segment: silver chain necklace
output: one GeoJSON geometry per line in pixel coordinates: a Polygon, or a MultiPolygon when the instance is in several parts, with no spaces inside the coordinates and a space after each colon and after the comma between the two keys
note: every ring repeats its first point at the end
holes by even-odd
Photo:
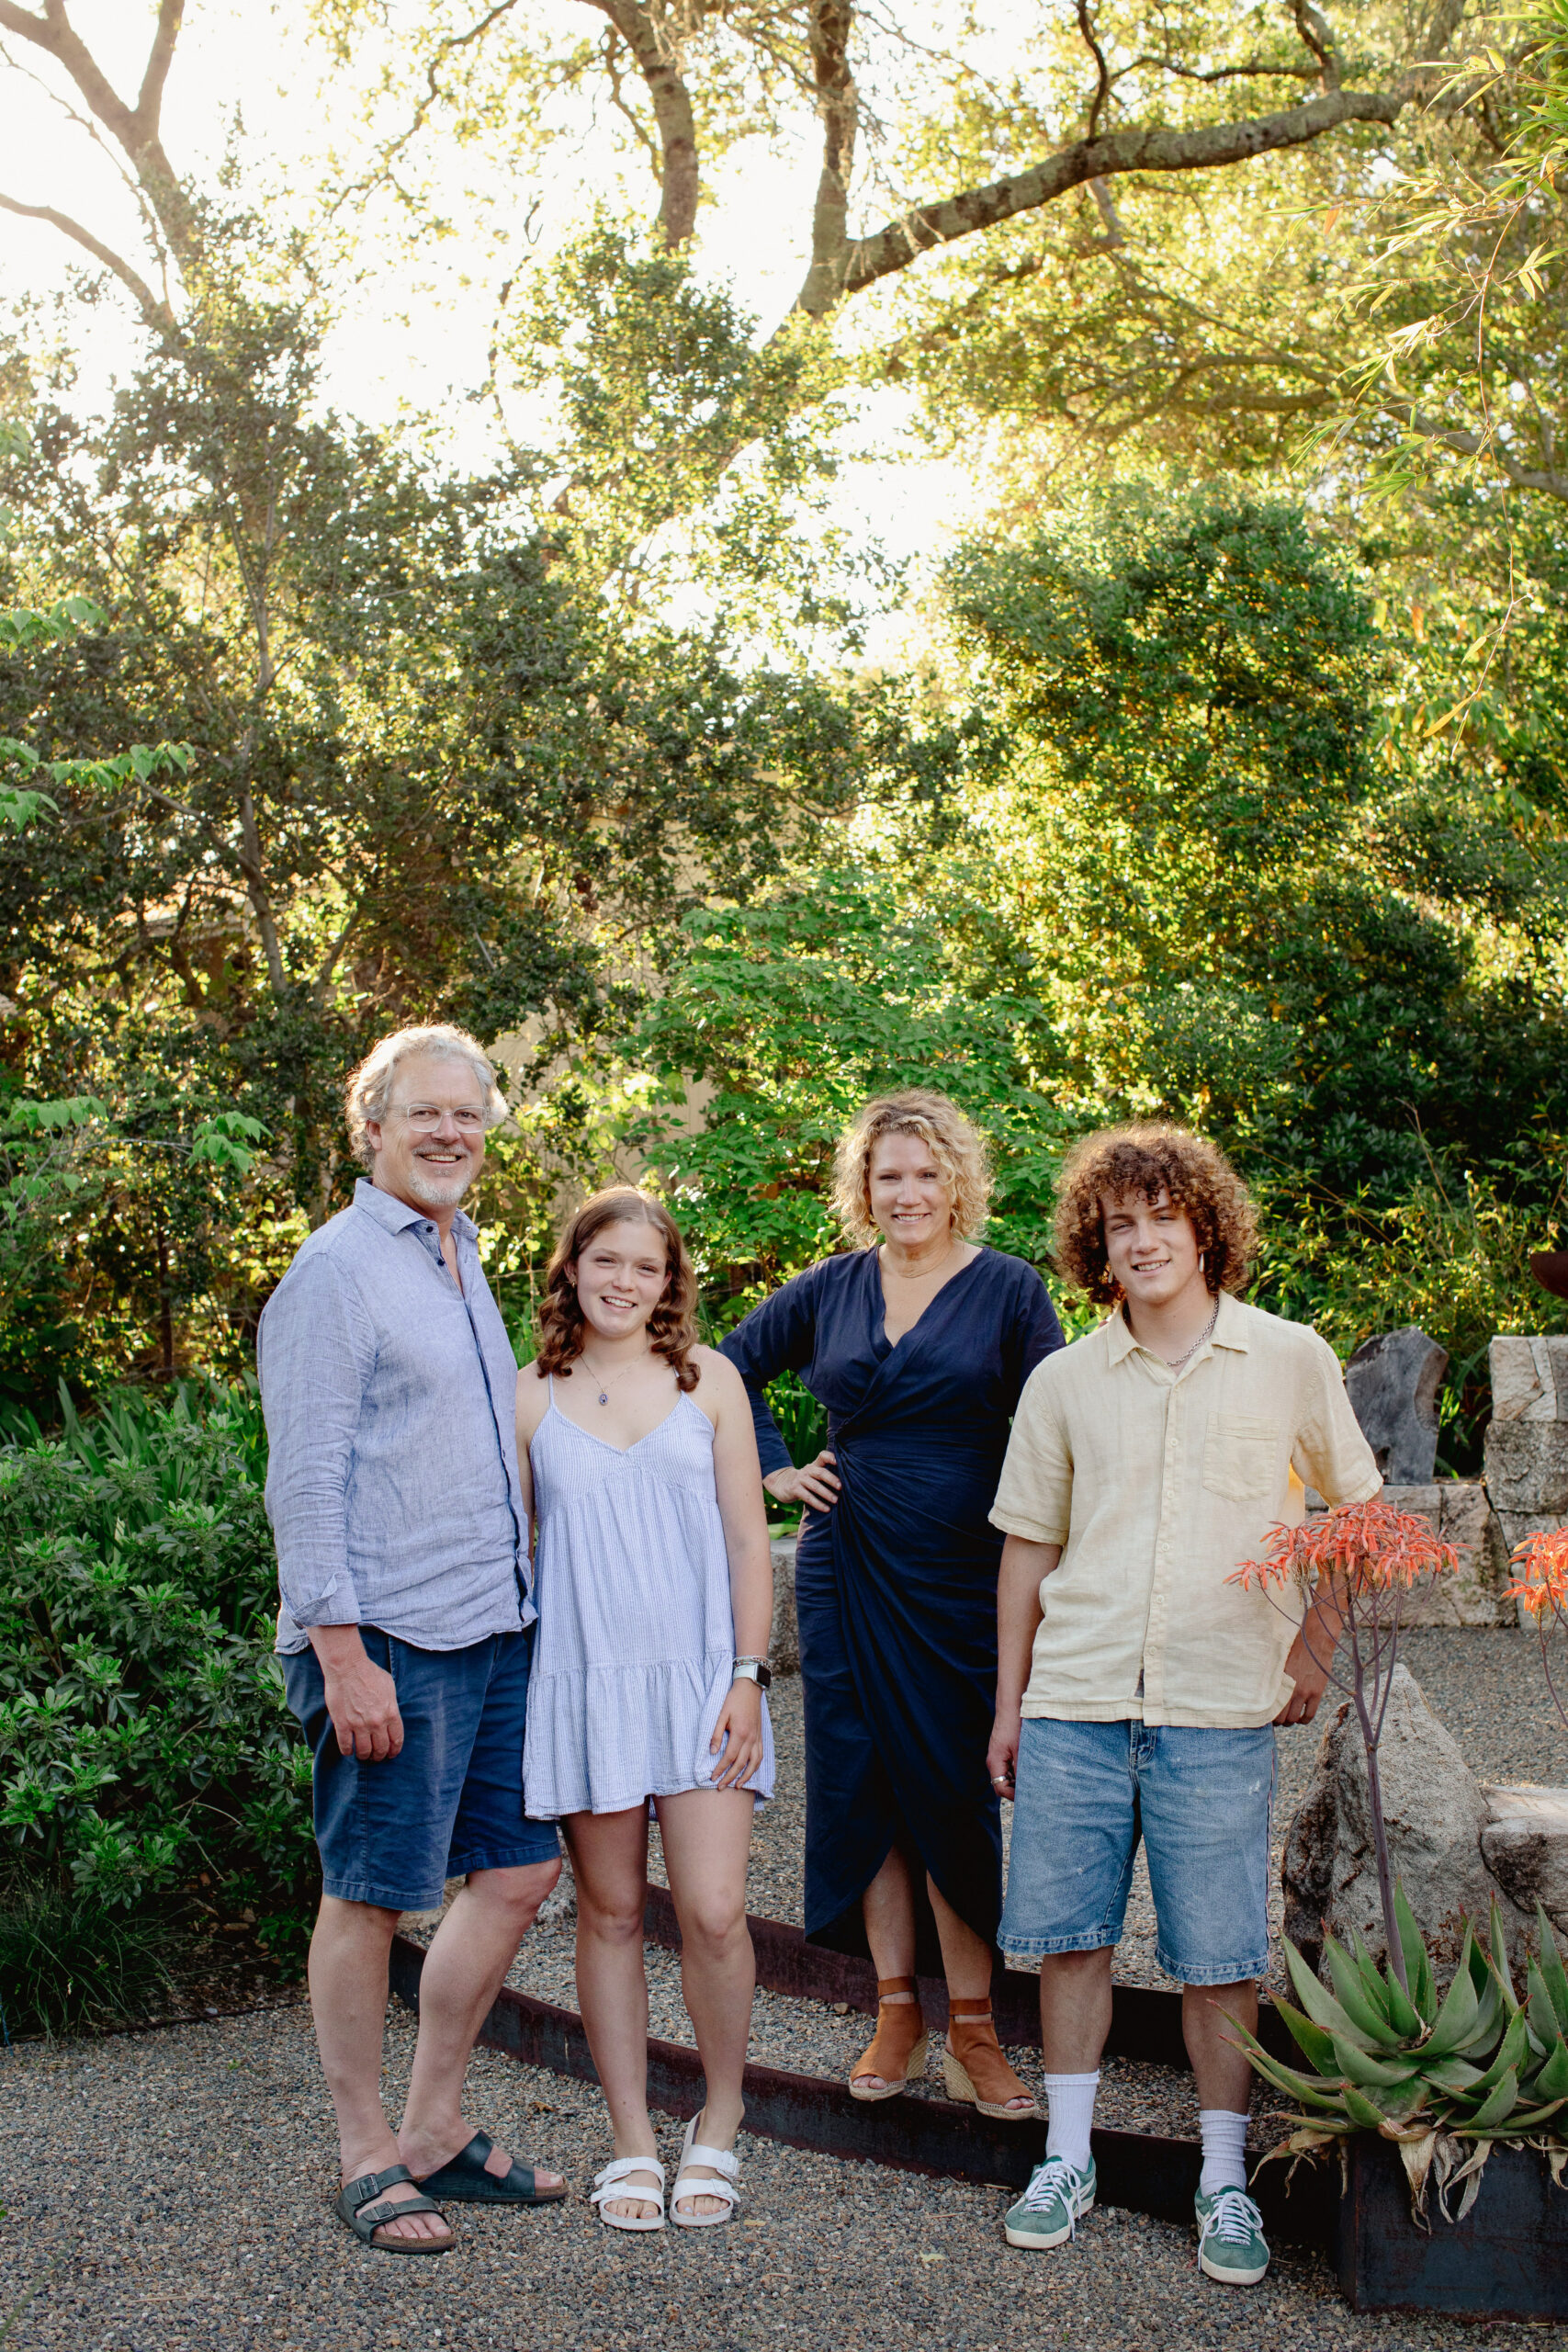
{"type": "Polygon", "coordinates": [[[1163,1359],[1174,1373],[1179,1373],[1210,1339],[1216,1326],[1219,1299],[1216,1295],[1213,1310],[1204,1329],[1183,1354],[1176,1359],[1163,1359]]]}
{"type": "Polygon", "coordinates": [[[643,1354],[632,1360],[606,1380],[596,1369],[583,1349],[581,1352],[581,1360],[599,1385],[598,1404],[602,1407],[607,1406],[609,1390],[626,1373],[643,1361],[652,1350],[644,1350],[643,1354]]]}

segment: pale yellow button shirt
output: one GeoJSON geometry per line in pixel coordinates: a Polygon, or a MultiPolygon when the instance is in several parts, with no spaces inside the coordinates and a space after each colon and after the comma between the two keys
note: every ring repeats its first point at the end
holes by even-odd
{"type": "Polygon", "coordinates": [[[1297,1589],[1245,1591],[1225,1580],[1242,1561],[1260,1556],[1271,1526],[1301,1521],[1308,1485],[1333,1503],[1366,1501],[1380,1492],[1381,1475],[1351,1409],[1336,1354],[1317,1333],[1221,1295],[1213,1336],[1179,1374],[1137,1342],[1121,1312],[1034,1369],[1021,1397],[991,1519],[1002,1531],[1064,1548],[1058,1567],[1041,1582],[1042,1623],[1036,1634],[1023,1716],[1228,1728],[1260,1726],[1275,1718],[1294,1687],[1283,1668],[1305,1605],[1297,1589]]]}

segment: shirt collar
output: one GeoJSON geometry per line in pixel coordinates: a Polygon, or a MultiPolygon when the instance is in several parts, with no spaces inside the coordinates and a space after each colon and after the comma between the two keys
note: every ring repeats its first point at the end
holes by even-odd
{"type": "MultiPolygon", "coordinates": [[[[397,1233],[416,1227],[434,1226],[434,1221],[424,1210],[406,1204],[363,1177],[356,1182],[353,1205],[368,1213],[389,1232],[397,1233]]],[[[477,1227],[460,1208],[453,1216],[453,1231],[462,1242],[473,1242],[477,1236],[477,1227]]]]}
{"type": "MultiPolygon", "coordinates": [[[[1239,1352],[1248,1352],[1245,1312],[1238,1301],[1229,1293],[1220,1293],[1214,1327],[1209,1341],[1210,1347],[1224,1347],[1239,1352]]],[[[1118,1305],[1107,1322],[1109,1361],[1112,1367],[1118,1366],[1138,1345],[1122,1308],[1118,1305]]]]}

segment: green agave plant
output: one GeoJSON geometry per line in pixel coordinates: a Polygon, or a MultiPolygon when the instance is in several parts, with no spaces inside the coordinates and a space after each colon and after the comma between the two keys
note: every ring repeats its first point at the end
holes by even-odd
{"type": "Polygon", "coordinates": [[[1301,2103],[1297,2132],[1276,2154],[1314,2154],[1359,2131],[1375,2131],[1400,2144],[1419,2219],[1428,2174],[1436,2163],[1439,2182],[1469,2173],[1474,2183],[1492,2142],[1528,2139],[1551,2145],[1554,2176],[1568,2154],[1568,2141],[1557,2120],[1568,2098],[1568,1977],[1547,1915],[1538,1903],[1539,1956],[1527,1959],[1524,1997],[1516,1991],[1501,1917],[1494,1900],[1487,1946],[1467,1923],[1458,1967],[1441,2001],[1425,1944],[1402,1888],[1395,1886],[1394,1905],[1408,1989],[1401,1984],[1392,1962],[1380,1968],[1359,1934],[1350,1951],[1329,1937],[1325,1951],[1333,1990],[1326,1988],[1287,1938],[1287,1965],[1301,2007],[1280,1999],[1275,2005],[1313,2071],[1303,2072],[1275,2060],[1244,2027],[1236,2030],[1257,2073],[1301,2103]],[[1475,2143],[1468,2162],[1460,2161],[1466,2140],[1475,2143]]]}

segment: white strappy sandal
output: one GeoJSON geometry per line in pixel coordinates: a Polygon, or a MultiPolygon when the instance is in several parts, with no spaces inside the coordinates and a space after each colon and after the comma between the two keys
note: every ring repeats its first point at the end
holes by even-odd
{"type": "Polygon", "coordinates": [[[671,2197],[671,2219],[677,2227],[698,2228],[722,2225],[731,2220],[739,2201],[739,2160],[733,2153],[695,2143],[696,2117],[687,2126],[679,2166],[671,2197]],[[682,2213],[679,2209],[680,2199],[710,2197],[722,2200],[726,2209],[722,2213],[682,2213]],[[687,2168],[695,2164],[710,2167],[722,2177],[702,2178],[689,2173],[687,2168]]]}
{"type": "Polygon", "coordinates": [[[656,2157],[632,2156],[614,2160],[598,2174],[589,2199],[600,2207],[600,2219],[606,2227],[633,2232],[657,2231],[665,2228],[664,2197],[665,2167],[656,2157]],[[635,2200],[659,2207],[656,2216],[613,2214],[605,2209],[609,2201],[635,2200]],[[644,2182],[631,2181],[629,2176],[639,2173],[657,2175],[657,2193],[644,2182]]]}

